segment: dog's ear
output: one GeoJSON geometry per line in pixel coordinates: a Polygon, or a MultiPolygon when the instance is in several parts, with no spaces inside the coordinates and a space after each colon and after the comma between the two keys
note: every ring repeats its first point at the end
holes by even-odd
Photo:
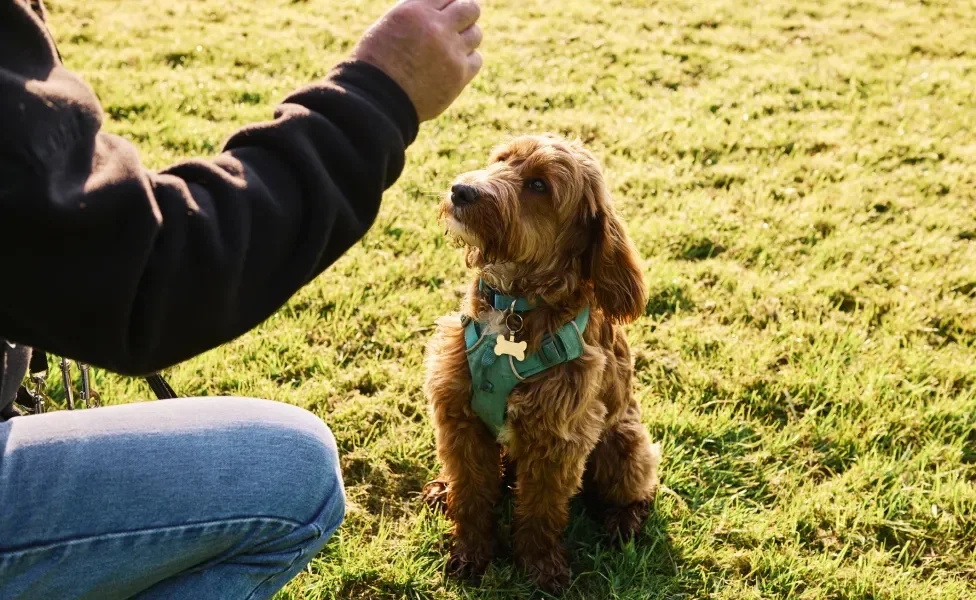
{"type": "Polygon", "coordinates": [[[590,245],[583,257],[583,277],[592,281],[597,302],[605,314],[615,322],[628,323],[644,315],[647,301],[647,291],[637,250],[620,219],[616,216],[608,190],[598,165],[591,163],[584,166],[584,195],[583,210],[588,212],[591,226],[590,245]]]}

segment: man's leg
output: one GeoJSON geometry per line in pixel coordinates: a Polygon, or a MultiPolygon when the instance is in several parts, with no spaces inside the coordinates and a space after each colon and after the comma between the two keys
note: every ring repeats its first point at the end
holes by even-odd
{"type": "Polygon", "coordinates": [[[343,520],[345,504],[335,440],[322,421],[307,411],[285,404],[251,399],[203,398],[170,400],[22,417],[0,424],[0,599],[47,599],[184,598],[269,599],[312,559],[343,520]]]}

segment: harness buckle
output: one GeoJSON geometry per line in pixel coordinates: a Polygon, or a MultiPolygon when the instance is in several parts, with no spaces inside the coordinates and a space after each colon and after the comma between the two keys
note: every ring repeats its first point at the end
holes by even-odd
{"type": "Polygon", "coordinates": [[[566,353],[561,350],[558,337],[549,337],[542,343],[541,350],[541,356],[547,367],[565,362],[566,353]]]}
{"type": "Polygon", "coordinates": [[[70,370],[71,361],[63,356],[60,361],[60,367],[66,402],[69,410],[73,410],[75,408],[70,370]]]}
{"type": "Polygon", "coordinates": [[[33,384],[33,390],[28,392],[34,402],[34,414],[41,414],[45,412],[45,400],[44,391],[47,375],[47,371],[45,370],[30,374],[30,380],[33,384]]]}

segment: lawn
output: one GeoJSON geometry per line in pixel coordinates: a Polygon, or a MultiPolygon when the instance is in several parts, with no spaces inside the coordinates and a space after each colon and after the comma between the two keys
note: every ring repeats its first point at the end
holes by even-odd
{"type": "MultiPolygon", "coordinates": [[[[636,389],[651,436],[664,444],[663,485],[652,516],[638,541],[616,551],[577,507],[566,539],[576,579],[566,598],[966,599],[976,596],[976,8],[971,0],[711,0],[483,0],[484,71],[447,115],[425,125],[372,230],[361,243],[259,329],[166,373],[180,394],[233,394],[265,397],[306,407],[327,421],[338,439],[350,505],[347,520],[322,555],[278,597],[282,600],[393,598],[526,598],[536,595],[506,558],[497,559],[480,587],[445,578],[448,523],[420,509],[419,488],[437,472],[432,429],[422,391],[422,351],[436,317],[455,308],[468,273],[436,222],[436,202],[457,173],[479,166],[492,146],[513,134],[552,131],[582,138],[603,159],[617,205],[642,254],[651,297],[645,317],[627,329],[636,360],[636,389]]],[[[266,118],[289,90],[325,74],[391,0],[176,0],[155,4],[130,0],[53,0],[52,28],[66,62],[94,87],[106,108],[106,128],[136,142],[149,168],[217,152],[236,126],[266,118]]],[[[96,372],[96,386],[108,403],[140,401],[149,395],[144,383],[96,372]]]]}

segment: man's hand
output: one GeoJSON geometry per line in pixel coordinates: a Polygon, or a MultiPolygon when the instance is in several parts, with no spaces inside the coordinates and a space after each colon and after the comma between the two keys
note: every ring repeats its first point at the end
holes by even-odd
{"type": "Polygon", "coordinates": [[[476,0],[402,0],[370,28],[354,50],[352,58],[372,64],[382,70],[401,86],[413,102],[420,122],[435,118],[450,106],[481,68],[483,59],[476,50],[482,41],[482,32],[476,23],[481,13],[476,0]]]}

